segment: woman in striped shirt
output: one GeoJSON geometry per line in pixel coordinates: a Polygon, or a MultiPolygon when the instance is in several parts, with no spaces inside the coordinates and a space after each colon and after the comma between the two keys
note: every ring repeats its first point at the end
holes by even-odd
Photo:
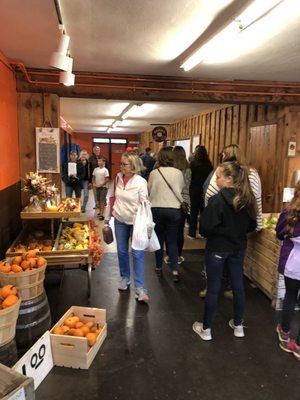
{"type": "MultiPolygon", "coordinates": [[[[250,186],[256,200],[258,212],[256,222],[257,222],[257,226],[256,230],[259,231],[263,228],[262,221],[262,212],[261,189],[261,183],[259,175],[257,171],[252,167],[248,165],[249,172],[248,179],[249,177],[250,186]]],[[[244,157],[239,146],[235,144],[228,145],[224,148],[220,158],[221,159],[221,163],[229,161],[237,161],[239,164],[246,165],[244,157]]],[[[205,205],[206,207],[210,198],[218,193],[220,189],[218,187],[216,183],[216,172],[214,172],[207,189],[205,195],[205,205]]]]}

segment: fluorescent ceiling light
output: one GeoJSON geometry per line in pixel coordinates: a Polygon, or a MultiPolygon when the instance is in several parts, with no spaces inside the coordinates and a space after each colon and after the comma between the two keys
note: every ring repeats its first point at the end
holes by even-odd
{"type": "Polygon", "coordinates": [[[115,119],[101,119],[98,121],[99,125],[105,125],[109,126],[113,123],[115,119]]]}
{"type": "Polygon", "coordinates": [[[260,45],[263,39],[271,37],[279,29],[280,23],[277,16],[280,16],[281,23],[289,21],[291,12],[295,15],[299,9],[296,4],[298,0],[255,0],[249,7],[231,23],[187,59],[181,66],[185,71],[189,71],[202,61],[209,63],[229,61],[248,51],[260,45]],[[258,27],[260,30],[258,33],[258,27]]]}
{"type": "Polygon", "coordinates": [[[132,116],[134,113],[138,108],[139,107],[141,106],[139,105],[135,105],[137,104],[133,105],[120,117],[123,119],[129,118],[128,117],[128,116],[132,116]]]}

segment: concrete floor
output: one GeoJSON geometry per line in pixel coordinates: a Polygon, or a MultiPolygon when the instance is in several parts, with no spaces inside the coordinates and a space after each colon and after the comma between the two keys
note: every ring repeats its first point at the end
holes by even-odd
{"type": "Polygon", "coordinates": [[[137,304],[134,298],[134,290],[120,295],[117,289],[119,274],[116,253],[106,254],[101,267],[93,272],[93,288],[90,305],[86,297],[86,273],[80,270],[68,271],[65,276],[61,290],[53,283],[55,275],[47,275],[47,290],[54,322],[72,305],[85,305],[107,309],[108,323],[108,336],[89,370],[76,370],[67,368],[55,367],[39,387],[36,394],[38,400],[120,399],[137,400],[171,399],[175,400],[196,399],[215,400],[234,399],[253,400],[300,399],[299,390],[300,364],[293,356],[280,350],[274,329],[276,316],[268,299],[257,289],[253,289],[246,281],[247,301],[245,323],[248,328],[244,339],[236,339],[227,324],[232,314],[232,301],[220,297],[219,309],[213,327],[214,341],[204,343],[192,330],[192,323],[196,320],[201,320],[203,301],[198,297],[199,290],[205,285],[201,274],[203,255],[200,251],[189,251],[184,252],[186,260],[182,269],[182,280],[177,285],[173,283],[168,270],[165,266],[164,277],[159,281],[153,270],[155,257],[151,254],[147,254],[146,281],[150,296],[149,306],[137,304]]]}

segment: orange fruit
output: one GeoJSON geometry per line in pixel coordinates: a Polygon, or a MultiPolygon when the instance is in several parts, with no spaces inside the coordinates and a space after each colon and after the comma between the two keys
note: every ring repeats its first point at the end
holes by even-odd
{"type": "Polygon", "coordinates": [[[97,327],[95,326],[93,326],[90,330],[90,332],[95,333],[97,331],[97,327]]]}
{"type": "Polygon", "coordinates": [[[36,266],[37,259],[35,258],[29,258],[28,261],[30,267],[28,268],[35,268],[36,266]]]}
{"type": "Polygon", "coordinates": [[[75,329],[73,333],[74,336],[77,337],[84,337],[84,333],[83,333],[82,329],[75,329]]]}
{"type": "Polygon", "coordinates": [[[29,250],[25,255],[27,259],[31,258],[35,258],[36,256],[36,251],[34,250],[29,250]]]}
{"type": "Polygon", "coordinates": [[[17,256],[13,258],[12,263],[16,265],[20,265],[22,261],[22,256],[17,256]]]}
{"type": "Polygon", "coordinates": [[[86,336],[89,346],[93,346],[96,342],[97,339],[97,335],[94,333],[88,333],[86,336]]]}
{"type": "Polygon", "coordinates": [[[85,337],[89,332],[90,334],[90,332],[89,328],[85,325],[80,328],[82,331],[85,337]]]}
{"type": "Polygon", "coordinates": [[[11,270],[11,266],[8,262],[4,262],[0,264],[0,272],[7,273],[9,273],[11,270]]]}
{"type": "Polygon", "coordinates": [[[12,294],[8,296],[7,296],[3,302],[2,303],[2,308],[7,308],[12,306],[18,302],[19,300],[19,299],[16,295],[12,294]]]}
{"type": "Polygon", "coordinates": [[[75,328],[76,324],[79,322],[79,318],[75,316],[71,317],[70,317],[65,320],[64,324],[70,328],[75,328]]]}
{"type": "Polygon", "coordinates": [[[64,333],[64,332],[61,326],[58,326],[54,328],[52,333],[54,334],[63,335],[64,333]]]}
{"type": "Polygon", "coordinates": [[[61,327],[63,333],[61,334],[66,334],[66,331],[67,333],[70,329],[68,326],[64,325],[61,327]]]}
{"type": "Polygon", "coordinates": [[[85,325],[80,321],[76,323],[75,328],[78,329],[83,327],[85,325]]]}
{"type": "Polygon", "coordinates": [[[13,264],[11,268],[11,270],[15,273],[23,272],[23,270],[20,265],[14,264],[13,264]]]}
{"type": "Polygon", "coordinates": [[[92,321],[88,321],[85,325],[90,329],[94,326],[94,322],[92,321]]]}
{"type": "Polygon", "coordinates": [[[24,271],[30,268],[30,264],[29,261],[25,260],[23,260],[21,264],[21,266],[24,271]]]}
{"type": "Polygon", "coordinates": [[[15,287],[11,285],[7,285],[3,287],[0,292],[0,296],[4,299],[11,295],[17,295],[17,291],[16,287],[15,287]]]}
{"type": "Polygon", "coordinates": [[[46,262],[45,258],[41,257],[38,257],[37,260],[36,265],[37,263],[37,267],[43,267],[46,263],[46,262]]]}
{"type": "Polygon", "coordinates": [[[98,329],[97,329],[95,333],[97,334],[97,336],[101,333],[102,329],[102,328],[98,329]]]}

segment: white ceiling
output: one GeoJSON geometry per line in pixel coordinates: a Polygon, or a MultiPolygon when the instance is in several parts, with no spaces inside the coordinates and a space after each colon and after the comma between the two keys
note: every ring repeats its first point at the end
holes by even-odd
{"type": "MultiPolygon", "coordinates": [[[[71,36],[70,48],[74,61],[74,70],[182,76],[192,77],[200,79],[235,79],[289,81],[300,81],[300,0],[286,0],[289,23],[283,26],[278,21],[272,35],[267,36],[267,41],[262,40],[267,26],[265,18],[255,24],[262,29],[257,29],[258,35],[253,38],[251,49],[233,61],[216,64],[203,64],[187,73],[180,69],[175,59],[183,51],[201,34],[212,21],[232,0],[72,0],[60,0],[63,18],[67,33],[71,36]]],[[[49,55],[57,48],[58,24],[53,0],[0,0],[0,48],[8,57],[21,59],[27,66],[49,68],[49,55]]]]}
{"type": "MultiPolygon", "coordinates": [[[[287,5],[288,24],[282,25],[280,17],[272,28],[272,34],[268,33],[267,17],[256,23],[257,35],[251,37],[248,29],[240,36],[241,42],[245,44],[241,55],[228,62],[201,63],[199,67],[187,72],[179,68],[177,57],[205,31],[227,5],[237,0],[60,0],[62,15],[67,33],[71,36],[70,49],[74,62],[74,70],[81,71],[162,75],[187,77],[192,78],[229,80],[233,79],[250,80],[300,81],[300,0],[284,0],[287,5]]],[[[53,0],[0,0],[0,49],[7,57],[21,60],[29,67],[49,68],[49,58],[51,53],[56,50],[58,41],[58,23],[53,0]]],[[[63,99],[61,108],[63,117],[76,129],[92,131],[98,130],[101,118],[110,118],[116,114],[111,107],[116,106],[115,102],[75,99],[63,99]]],[[[151,123],[160,122],[169,122],[195,114],[209,105],[158,103],[156,109],[141,119],[131,119],[131,125],[122,129],[140,131],[151,123]]],[[[235,51],[235,45],[231,44],[228,53],[235,51]]]]}
{"type": "MultiPolygon", "coordinates": [[[[81,132],[99,133],[105,132],[105,128],[120,116],[120,115],[129,104],[137,104],[122,101],[89,99],[67,98],[61,98],[61,116],[67,121],[74,131],[81,132]]],[[[113,133],[140,133],[150,129],[152,123],[168,124],[186,117],[190,117],[197,114],[204,109],[208,109],[214,105],[210,104],[184,103],[151,102],[147,102],[142,105],[134,115],[127,118],[122,125],[113,130],[113,133]]]]}

